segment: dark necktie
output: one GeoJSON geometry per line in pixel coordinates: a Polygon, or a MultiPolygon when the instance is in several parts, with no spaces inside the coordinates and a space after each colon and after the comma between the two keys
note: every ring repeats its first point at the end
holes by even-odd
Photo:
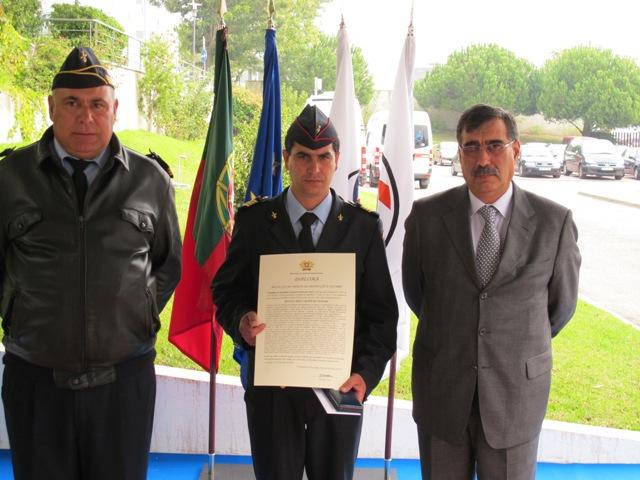
{"type": "Polygon", "coordinates": [[[476,267],[479,279],[483,288],[489,283],[494,274],[499,262],[500,242],[499,234],[495,222],[498,212],[495,207],[486,204],[477,211],[484,218],[485,222],[476,250],[476,267]]]}
{"type": "Polygon", "coordinates": [[[84,200],[88,186],[87,178],[84,171],[88,166],[90,162],[69,157],[65,157],[65,160],[67,160],[73,168],[72,180],[73,180],[77,198],[79,211],[82,212],[84,200]]]}
{"type": "Polygon", "coordinates": [[[315,248],[313,242],[311,230],[311,225],[317,220],[317,216],[313,213],[307,212],[300,217],[300,221],[302,225],[302,228],[298,237],[298,241],[301,248],[302,252],[314,252],[315,248]]]}

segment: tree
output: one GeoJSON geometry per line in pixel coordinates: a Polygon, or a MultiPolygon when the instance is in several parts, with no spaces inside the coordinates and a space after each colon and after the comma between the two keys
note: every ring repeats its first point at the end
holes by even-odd
{"type": "MultiPolygon", "coordinates": [[[[289,59],[281,59],[281,75],[284,83],[301,92],[311,93],[313,89],[313,78],[317,77],[323,79],[323,90],[328,91],[335,89],[337,69],[336,61],[337,37],[321,34],[317,43],[297,58],[289,59]]],[[[374,95],[374,84],[365,59],[359,47],[353,46],[351,50],[354,79],[355,92],[360,104],[364,106],[368,105],[374,95]]]]}
{"type": "Polygon", "coordinates": [[[592,47],[581,46],[562,51],[546,62],[541,71],[541,93],[537,105],[547,119],[565,120],[573,124],[586,136],[591,135],[597,130],[604,130],[640,123],[640,68],[633,60],[614,55],[611,51],[592,47]]]}
{"type": "Polygon", "coordinates": [[[3,8],[8,20],[13,26],[17,32],[26,37],[32,38],[37,36],[40,32],[42,27],[41,0],[3,0],[1,8],[3,8]]]}
{"type": "Polygon", "coordinates": [[[75,46],[90,46],[99,58],[117,63],[126,63],[125,49],[129,43],[125,34],[113,30],[124,31],[123,26],[114,18],[97,8],[79,5],[77,1],[73,4],[53,4],[49,25],[49,29],[53,37],[64,38],[70,41],[75,46]],[[93,23],[86,20],[96,20],[107,25],[107,27],[99,23],[93,23]],[[63,19],[78,19],[73,21],[61,20],[63,19]]]}
{"type": "Polygon", "coordinates": [[[414,89],[414,97],[423,108],[434,107],[462,111],[474,104],[485,103],[500,106],[514,113],[530,114],[536,112],[537,76],[534,66],[525,60],[517,57],[512,52],[494,44],[474,45],[450,55],[446,64],[435,66],[424,79],[416,82],[414,89]]]}

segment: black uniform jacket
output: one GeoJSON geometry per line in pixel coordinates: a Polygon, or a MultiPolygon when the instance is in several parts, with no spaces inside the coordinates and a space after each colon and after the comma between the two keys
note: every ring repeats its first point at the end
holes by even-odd
{"type": "Polygon", "coordinates": [[[14,152],[0,163],[0,310],[6,350],[36,365],[71,372],[83,372],[110,366],[148,352],[153,348],[159,324],[159,312],[165,305],[179,280],[181,243],[174,200],[174,192],[168,176],[154,161],[123,147],[114,134],[108,147],[111,155],[87,191],[83,211],[79,211],[71,177],[55,157],[52,149],[53,133],[49,128],[40,141],[14,152]]]}
{"type": "MultiPolygon", "coordinates": [[[[316,252],[356,253],[356,303],[354,345],[352,365],[352,373],[359,373],[367,383],[367,395],[379,382],[387,362],[395,351],[398,312],[396,300],[388,268],[381,230],[381,223],[376,213],[369,212],[356,205],[345,202],[332,191],[332,208],[316,247],[316,252]]],[[[250,368],[253,373],[253,349],[244,342],[239,332],[239,321],[246,312],[257,310],[257,302],[260,254],[300,253],[300,249],[285,207],[285,191],[281,195],[240,208],[236,217],[233,235],[227,259],[218,272],[213,283],[213,298],[217,308],[217,319],[234,341],[250,351],[250,368]]]]}

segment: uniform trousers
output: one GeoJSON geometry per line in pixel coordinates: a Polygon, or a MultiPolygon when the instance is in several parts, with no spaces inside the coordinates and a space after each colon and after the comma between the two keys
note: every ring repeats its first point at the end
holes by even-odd
{"type": "Polygon", "coordinates": [[[324,410],[311,388],[252,387],[245,392],[245,397],[254,471],[257,480],[301,480],[305,469],[309,480],[352,480],[357,455],[362,424],[362,416],[343,415],[329,415],[324,410]]]}
{"type": "Polygon", "coordinates": [[[496,449],[490,446],[486,440],[481,421],[476,393],[465,434],[464,441],[458,445],[454,445],[429,434],[425,429],[418,425],[418,435],[422,475],[423,480],[472,480],[476,473],[478,480],[533,480],[535,476],[539,435],[523,444],[503,449],[496,449]]]}
{"type": "Polygon", "coordinates": [[[146,480],[154,412],[156,381],[153,363],[155,351],[116,366],[116,380],[111,383],[79,390],[60,388],[55,385],[52,370],[33,365],[9,353],[5,354],[2,393],[15,480],[32,480],[45,478],[51,480],[146,480]]]}

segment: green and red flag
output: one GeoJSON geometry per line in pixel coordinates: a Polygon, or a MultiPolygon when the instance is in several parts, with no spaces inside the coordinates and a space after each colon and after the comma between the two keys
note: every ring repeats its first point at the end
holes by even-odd
{"type": "Polygon", "coordinates": [[[231,154],[233,149],[232,138],[232,97],[231,78],[227,45],[227,28],[221,28],[216,34],[214,90],[214,103],[203,154],[192,193],[183,245],[182,260],[182,276],[175,293],[169,332],[169,341],[204,369],[209,371],[211,362],[212,334],[215,333],[216,363],[215,367],[217,371],[223,331],[215,319],[215,308],[210,287],[217,270],[225,260],[230,240],[233,216],[233,198],[231,154]]]}

